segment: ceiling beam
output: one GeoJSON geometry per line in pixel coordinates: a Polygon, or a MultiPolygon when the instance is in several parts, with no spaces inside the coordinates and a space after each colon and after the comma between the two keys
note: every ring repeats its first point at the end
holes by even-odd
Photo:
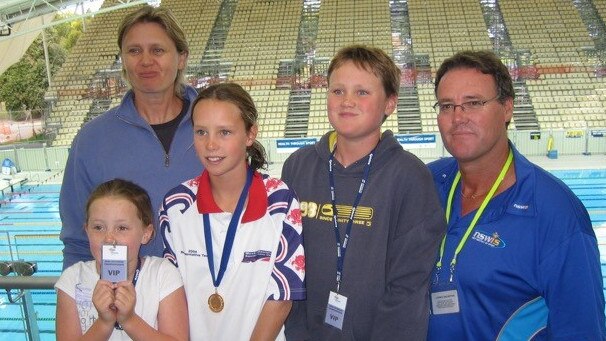
{"type": "Polygon", "coordinates": [[[129,1],[124,1],[123,3],[112,5],[102,8],[95,12],[88,13],[72,16],[58,20],[53,21],[43,25],[21,31],[14,31],[8,36],[0,37],[0,41],[11,39],[19,36],[38,31],[60,24],[77,20],[81,18],[89,17],[95,15],[110,12],[116,10],[130,7],[142,4],[148,3],[148,0],[133,0],[129,1]]]}

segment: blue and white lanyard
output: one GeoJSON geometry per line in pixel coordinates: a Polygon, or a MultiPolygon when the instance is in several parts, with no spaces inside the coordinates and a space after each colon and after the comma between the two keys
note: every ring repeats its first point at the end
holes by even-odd
{"type": "Polygon", "coordinates": [[[366,182],[368,181],[371,164],[376,147],[372,150],[368,156],[368,160],[365,166],[363,176],[360,184],[359,189],[353,204],[346,228],[346,232],[342,244],[341,241],[338,223],[338,216],[336,206],[336,201],[335,184],[333,170],[333,163],[336,146],[329,158],[329,178],[333,216],[333,220],[337,249],[337,261],[336,284],[336,292],[338,293],[340,289],[340,285],[343,277],[344,260],[347,246],[351,231],[356,210],[362,195],[366,182]]]}
{"type": "Polygon", "coordinates": [[[225,273],[230,256],[235,237],[236,232],[248,193],[252,180],[254,172],[252,168],[249,168],[246,181],[228,226],[225,242],[222,252],[219,269],[217,274],[215,274],[214,267],[214,257],[212,243],[210,218],[208,213],[203,214],[203,224],[205,240],[205,244],[207,251],[207,259],[213,282],[215,288],[216,290],[219,286],[225,273]]]}

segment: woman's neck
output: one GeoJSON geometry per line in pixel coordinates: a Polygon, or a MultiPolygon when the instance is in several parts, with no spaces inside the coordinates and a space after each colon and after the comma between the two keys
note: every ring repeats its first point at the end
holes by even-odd
{"type": "Polygon", "coordinates": [[[173,93],[167,94],[144,94],[137,92],[135,94],[134,101],[137,111],[142,118],[151,125],[155,125],[165,123],[170,121],[177,117],[182,110],[183,101],[177,97],[173,93]]]}

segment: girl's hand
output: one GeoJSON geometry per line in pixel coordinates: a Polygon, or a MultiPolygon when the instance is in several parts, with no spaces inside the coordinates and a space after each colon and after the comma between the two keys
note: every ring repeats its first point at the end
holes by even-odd
{"type": "Polygon", "coordinates": [[[100,320],[107,324],[114,324],[116,321],[116,310],[114,305],[115,297],[114,290],[114,286],[111,282],[104,280],[99,280],[96,285],[93,292],[92,300],[95,307],[98,313],[100,320]]]}
{"type": "Polygon", "coordinates": [[[127,281],[123,281],[115,285],[115,299],[114,303],[117,309],[116,319],[121,325],[124,324],[131,318],[135,315],[134,310],[136,302],[136,294],[135,289],[132,283],[127,281]]]}

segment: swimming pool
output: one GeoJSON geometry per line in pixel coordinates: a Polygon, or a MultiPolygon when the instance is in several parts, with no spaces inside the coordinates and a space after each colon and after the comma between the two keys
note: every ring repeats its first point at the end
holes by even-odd
{"type": "MultiPolygon", "coordinates": [[[[44,276],[55,276],[60,274],[62,265],[62,245],[59,239],[61,224],[59,215],[58,204],[60,185],[51,185],[31,186],[25,185],[0,200],[0,260],[12,260],[21,259],[37,262],[38,270],[37,274],[44,276]]],[[[6,293],[2,292],[0,296],[0,332],[2,340],[27,340],[25,332],[25,323],[22,312],[21,305],[9,303],[6,293]]],[[[56,294],[51,290],[33,290],[32,296],[37,314],[41,340],[55,340],[55,324],[54,320],[56,299],[56,294]]]]}

